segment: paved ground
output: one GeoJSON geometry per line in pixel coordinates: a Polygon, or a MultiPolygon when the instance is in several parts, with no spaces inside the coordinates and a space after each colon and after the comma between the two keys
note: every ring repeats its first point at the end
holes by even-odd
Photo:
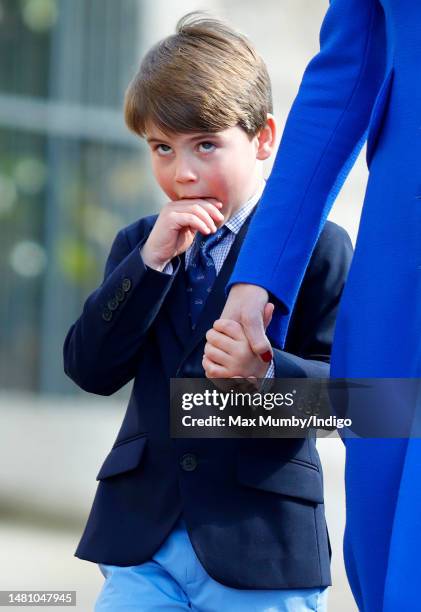
{"type": "MultiPolygon", "coordinates": [[[[30,526],[26,521],[30,512],[21,512],[20,520],[13,520],[9,514],[0,519],[0,590],[35,589],[77,590],[77,612],[90,612],[101,586],[103,579],[96,565],[76,559],[73,554],[82,530],[82,524],[78,519],[71,525],[51,520],[47,522],[38,513],[30,526]]],[[[333,562],[332,567],[334,584],[330,594],[329,612],[357,612],[349,591],[344,572],[341,550],[344,521],[344,508],[342,480],[343,454],[340,441],[325,440],[318,443],[325,469],[326,504],[333,551],[333,562]]],[[[1,609],[10,610],[17,608],[7,607],[1,609]]],[[[59,607],[60,611],[69,608],[59,607]]]]}
{"type": "MultiPolygon", "coordinates": [[[[78,560],[73,555],[79,536],[79,532],[50,529],[39,526],[35,528],[25,525],[4,521],[0,525],[0,590],[76,590],[77,604],[76,608],[63,606],[46,608],[46,610],[76,610],[80,612],[90,612],[93,608],[96,595],[100,590],[103,579],[96,565],[78,560]]],[[[22,610],[22,607],[8,607],[2,607],[2,610],[22,610]]]]}

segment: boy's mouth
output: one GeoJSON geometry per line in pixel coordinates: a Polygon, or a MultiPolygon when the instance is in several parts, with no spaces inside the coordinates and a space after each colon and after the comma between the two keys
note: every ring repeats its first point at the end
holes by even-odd
{"type": "Polygon", "coordinates": [[[210,201],[210,200],[217,201],[218,201],[217,198],[210,196],[202,196],[196,195],[198,196],[185,196],[179,199],[198,199],[210,201]]]}

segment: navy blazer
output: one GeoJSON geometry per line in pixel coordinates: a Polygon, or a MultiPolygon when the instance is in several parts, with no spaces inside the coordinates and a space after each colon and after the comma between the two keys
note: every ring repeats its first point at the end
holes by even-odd
{"type": "MultiPolygon", "coordinates": [[[[225,288],[249,224],[248,218],[236,238],[200,316],[196,330],[192,332],[189,326],[184,255],[173,259],[174,274],[167,275],[145,267],[139,252],[154,224],[156,215],[139,220],[118,233],[107,261],[103,283],[87,299],[80,317],[70,328],[64,344],[64,365],[66,374],[86,391],[108,396],[134,378],[133,389],[124,419],[114,444],[98,474],[99,485],[85,530],[76,552],[77,557],[95,562],[124,566],[139,564],[151,558],[166,538],[182,512],[194,550],[205,569],[215,580],[231,587],[261,589],[316,587],[330,585],[330,553],[324,513],[322,471],[314,439],[171,439],[169,432],[169,385],[171,377],[204,376],[202,361],[206,332],[220,315],[225,301],[225,288]]],[[[285,350],[273,349],[276,377],[326,377],[337,308],[351,259],[352,247],[346,231],[329,222],[320,237],[304,279],[291,323],[285,350]]]]}

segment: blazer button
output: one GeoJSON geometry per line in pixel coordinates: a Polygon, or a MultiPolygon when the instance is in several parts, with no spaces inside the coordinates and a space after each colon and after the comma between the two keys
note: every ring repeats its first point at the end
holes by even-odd
{"type": "Polygon", "coordinates": [[[118,308],[119,304],[119,303],[116,297],[114,297],[108,301],[107,305],[110,311],[114,311],[118,308]]]}
{"type": "Polygon", "coordinates": [[[125,297],[125,293],[122,287],[118,287],[115,293],[115,298],[120,302],[124,301],[125,297]]]}
{"type": "Polygon", "coordinates": [[[196,455],[195,455],[191,453],[186,453],[181,457],[179,462],[181,467],[184,471],[194,471],[196,468],[198,463],[196,455]]]}
{"type": "Polygon", "coordinates": [[[124,278],[122,282],[122,288],[125,293],[126,293],[129,291],[130,291],[132,284],[130,279],[128,278],[124,278]]]}
{"type": "Polygon", "coordinates": [[[107,322],[111,320],[113,315],[112,316],[112,312],[107,308],[103,310],[102,317],[107,322]]]}

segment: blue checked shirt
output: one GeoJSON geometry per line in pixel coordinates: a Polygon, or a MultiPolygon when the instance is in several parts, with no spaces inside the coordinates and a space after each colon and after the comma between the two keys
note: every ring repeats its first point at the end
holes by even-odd
{"type": "MultiPolygon", "coordinates": [[[[243,224],[257,203],[260,199],[266,183],[262,182],[254,196],[247,201],[225,224],[230,230],[226,236],[210,250],[210,254],[214,263],[217,275],[218,275],[233,243],[243,224]]],[[[189,265],[195,248],[195,242],[187,249],[185,256],[185,264],[186,270],[189,265]]],[[[266,378],[274,378],[274,365],[272,359],[266,374],[266,378]]],[[[173,267],[170,261],[165,267],[162,272],[168,274],[173,274],[173,267]]]]}

